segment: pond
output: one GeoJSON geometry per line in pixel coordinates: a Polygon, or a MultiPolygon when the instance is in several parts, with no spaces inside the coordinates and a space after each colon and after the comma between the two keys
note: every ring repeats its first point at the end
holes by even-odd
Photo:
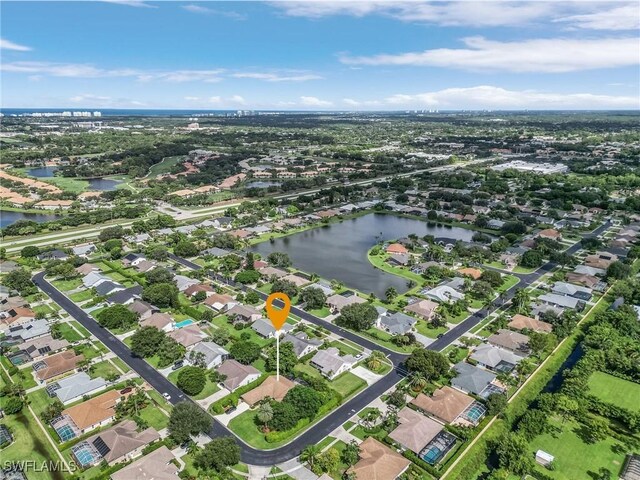
{"type": "Polygon", "coordinates": [[[276,239],[273,243],[268,241],[255,245],[252,249],[265,257],[270,253],[275,251],[288,253],[294,266],[307,273],[315,273],[328,280],[339,280],[349,287],[368,293],[372,292],[383,298],[387,287],[392,286],[402,293],[408,290],[407,279],[375,269],[367,259],[367,251],[380,240],[396,239],[414,233],[420,237],[428,234],[438,238],[447,238],[455,240],[471,241],[474,231],[456,227],[437,226],[420,220],[389,215],[373,213],[276,239]]]}
{"type": "Polygon", "coordinates": [[[43,213],[43,214],[28,213],[24,212],[6,211],[2,210],[0,214],[0,228],[3,228],[12,224],[20,220],[28,220],[33,221],[40,223],[51,221],[61,218],[59,215],[43,213]]]}
{"type": "MultiPolygon", "coordinates": [[[[88,190],[101,191],[108,191],[115,190],[118,184],[122,183],[122,181],[108,178],[92,178],[82,179],[78,178],[78,180],[83,180],[88,182],[88,190]]],[[[51,178],[55,176],[55,173],[58,167],[51,167],[47,166],[45,167],[36,167],[26,170],[26,174],[32,177],[41,178],[51,178]]]]}

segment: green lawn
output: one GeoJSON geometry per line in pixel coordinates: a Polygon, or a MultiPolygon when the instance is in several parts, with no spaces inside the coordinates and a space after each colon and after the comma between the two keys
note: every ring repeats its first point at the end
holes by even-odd
{"type": "Polygon", "coordinates": [[[308,310],[309,313],[318,317],[323,318],[327,317],[330,313],[330,311],[328,307],[324,306],[320,309],[308,310]]]}
{"type": "Polygon", "coordinates": [[[362,379],[350,372],[346,372],[339,376],[328,384],[345,398],[350,396],[359,390],[366,387],[366,382],[362,379]]]}
{"type": "Polygon", "coordinates": [[[63,338],[70,342],[70,343],[81,340],[84,338],[81,334],[74,330],[72,326],[67,323],[60,323],[58,328],[63,338]]]}
{"type": "Polygon", "coordinates": [[[421,285],[424,280],[422,276],[412,272],[410,270],[398,267],[392,266],[386,261],[389,257],[386,253],[377,256],[371,255],[368,251],[367,256],[370,263],[375,267],[386,272],[411,280],[421,285]]]}
{"type": "Polygon", "coordinates": [[[338,349],[341,355],[352,355],[354,356],[361,353],[363,351],[360,349],[358,349],[347,344],[343,341],[337,341],[330,342],[329,345],[338,349]]]}
{"type": "Polygon", "coordinates": [[[257,448],[264,449],[276,448],[277,444],[268,443],[265,438],[265,436],[259,429],[255,422],[256,412],[255,410],[249,410],[242,413],[231,420],[228,426],[233,432],[249,444],[257,448]]]}
{"type": "Polygon", "coordinates": [[[106,378],[111,375],[121,376],[121,374],[109,360],[104,360],[104,361],[91,365],[89,372],[90,378],[95,378],[99,377],[106,378]]]}
{"type": "Polygon", "coordinates": [[[24,388],[27,389],[37,386],[37,383],[33,376],[31,368],[26,368],[24,369],[19,369],[18,372],[11,376],[12,381],[15,383],[21,383],[24,388]]]}
{"type": "Polygon", "coordinates": [[[147,175],[147,177],[153,178],[159,175],[164,174],[170,173],[172,168],[185,157],[183,156],[173,156],[171,157],[165,157],[161,162],[151,166],[147,175]]]}
{"type": "MultiPolygon", "coordinates": [[[[16,415],[9,415],[0,420],[0,424],[6,425],[11,432],[14,438],[14,442],[10,445],[2,450],[0,454],[3,464],[7,464],[13,462],[29,461],[34,461],[39,465],[45,462],[59,460],[58,456],[51,445],[46,439],[44,433],[26,407],[22,412],[16,415]]],[[[30,469],[28,473],[28,478],[35,480],[47,480],[66,477],[68,474],[63,475],[59,474],[55,476],[51,473],[45,471],[39,472],[30,469]]]]}
{"type": "Polygon", "coordinates": [[[88,289],[72,294],[68,297],[74,302],[78,303],[91,299],[94,295],[91,289],[88,289]]]}
{"type": "Polygon", "coordinates": [[[577,433],[580,427],[578,423],[571,420],[564,423],[551,418],[550,423],[561,430],[558,434],[546,434],[536,437],[530,444],[530,450],[532,457],[539,448],[555,456],[555,470],[551,471],[537,467],[547,475],[554,479],[563,480],[589,479],[603,467],[609,469],[616,478],[624,461],[624,452],[628,451],[626,447],[618,448],[621,443],[610,437],[594,444],[585,444],[577,433]]]}
{"type": "Polygon", "coordinates": [[[140,411],[140,417],[144,419],[149,425],[157,430],[160,430],[167,427],[168,422],[169,418],[153,404],[151,404],[146,407],[140,411]]]}
{"type": "Polygon", "coordinates": [[[33,307],[33,310],[37,315],[38,313],[47,315],[52,314],[56,312],[51,306],[44,304],[36,306],[33,307]]]}
{"type": "Polygon", "coordinates": [[[315,368],[307,364],[302,363],[298,363],[294,368],[295,371],[304,372],[312,377],[318,378],[320,379],[324,378],[320,372],[315,368]]]}
{"type": "Polygon", "coordinates": [[[415,326],[417,331],[421,334],[434,339],[440,334],[448,331],[448,327],[438,327],[434,328],[431,323],[423,321],[418,321],[415,326]]]}
{"type": "Polygon", "coordinates": [[[72,290],[82,285],[81,279],[77,278],[76,279],[66,280],[55,280],[51,283],[59,290],[64,292],[72,290]]]}
{"type": "Polygon", "coordinates": [[[55,176],[53,177],[48,177],[45,179],[40,179],[42,180],[55,185],[67,192],[76,193],[81,193],[87,189],[90,183],[86,180],[80,180],[75,178],[67,177],[55,176]]]}
{"type": "Polygon", "coordinates": [[[504,278],[503,284],[496,289],[497,292],[502,293],[508,290],[513,287],[519,283],[519,278],[516,277],[512,275],[506,275],[504,278]]]}
{"type": "Polygon", "coordinates": [[[131,370],[128,366],[124,361],[117,357],[111,359],[111,361],[125,373],[129,372],[131,370]]]}
{"type": "Polygon", "coordinates": [[[640,384],[618,378],[603,372],[597,371],[590,376],[588,383],[589,393],[601,400],[626,409],[636,412],[640,412],[640,384]]]}
{"type": "Polygon", "coordinates": [[[39,416],[48,406],[51,402],[51,399],[48,395],[45,388],[41,388],[32,392],[26,395],[36,415],[39,416]]]}
{"type": "MultiPolygon", "coordinates": [[[[198,395],[191,397],[197,400],[201,400],[206,398],[212,395],[220,390],[219,386],[215,383],[211,382],[207,376],[207,380],[204,389],[198,395]]],[[[168,379],[173,383],[177,385],[178,376],[182,368],[169,373],[168,379]]]]}

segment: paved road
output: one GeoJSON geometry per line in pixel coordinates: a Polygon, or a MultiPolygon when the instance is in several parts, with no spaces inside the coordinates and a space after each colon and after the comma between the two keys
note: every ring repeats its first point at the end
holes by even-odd
{"type": "MultiPolygon", "coordinates": [[[[281,463],[297,456],[303,448],[310,444],[317,444],[356,413],[404,378],[402,365],[407,355],[389,350],[374,343],[369,340],[292,306],[291,312],[305,320],[325,328],[368,349],[383,351],[394,364],[394,369],[380,380],[358,394],[285,446],[272,450],[259,450],[251,447],[240,441],[242,460],[250,465],[271,466],[281,463]]],[[[42,271],[33,277],[33,282],[74,318],[123,360],[126,364],[159,392],[170,394],[172,404],[189,399],[181,391],[144,360],[133,356],[129,348],[107,330],[99,326],[91,317],[46,280],[42,271]]],[[[449,345],[513,297],[516,289],[512,288],[491,304],[469,317],[431,344],[427,349],[439,351],[449,345]]],[[[533,273],[520,275],[521,281],[518,287],[526,287],[556,266],[549,262],[533,273]]],[[[210,437],[227,436],[233,433],[215,419],[210,432],[210,437]]],[[[200,270],[200,266],[183,258],[171,255],[173,260],[191,269],[200,270]]],[[[246,286],[238,286],[232,280],[210,273],[212,278],[246,290],[246,286]]],[[[606,223],[587,236],[597,236],[609,228],[610,223],[606,223]]],[[[566,251],[573,254],[581,247],[577,242],[566,251]]],[[[262,298],[267,298],[264,293],[258,291],[262,298]]]]}

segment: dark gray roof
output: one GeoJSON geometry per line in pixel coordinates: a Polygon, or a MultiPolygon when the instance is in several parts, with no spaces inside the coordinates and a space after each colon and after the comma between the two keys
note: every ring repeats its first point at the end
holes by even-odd
{"type": "Polygon", "coordinates": [[[135,298],[139,298],[142,294],[143,288],[137,284],[136,286],[130,287],[123,290],[118,291],[110,295],[107,299],[108,302],[112,304],[123,304],[135,298]]]}
{"type": "Polygon", "coordinates": [[[117,289],[123,289],[124,287],[116,282],[110,281],[105,281],[94,287],[98,296],[105,296],[117,289]]]}
{"type": "Polygon", "coordinates": [[[460,362],[453,367],[458,374],[451,382],[452,386],[456,387],[466,392],[470,392],[476,394],[480,394],[496,377],[496,375],[490,372],[463,362],[460,362]]]}

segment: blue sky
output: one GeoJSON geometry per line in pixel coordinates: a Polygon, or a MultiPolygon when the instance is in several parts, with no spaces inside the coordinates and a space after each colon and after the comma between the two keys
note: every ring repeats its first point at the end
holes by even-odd
{"type": "Polygon", "coordinates": [[[1,41],[2,107],[257,109],[326,110],[487,109],[640,109],[640,4],[636,2],[467,1],[451,2],[400,1],[266,2],[159,2],[132,0],[83,2],[1,2],[1,41]]]}

